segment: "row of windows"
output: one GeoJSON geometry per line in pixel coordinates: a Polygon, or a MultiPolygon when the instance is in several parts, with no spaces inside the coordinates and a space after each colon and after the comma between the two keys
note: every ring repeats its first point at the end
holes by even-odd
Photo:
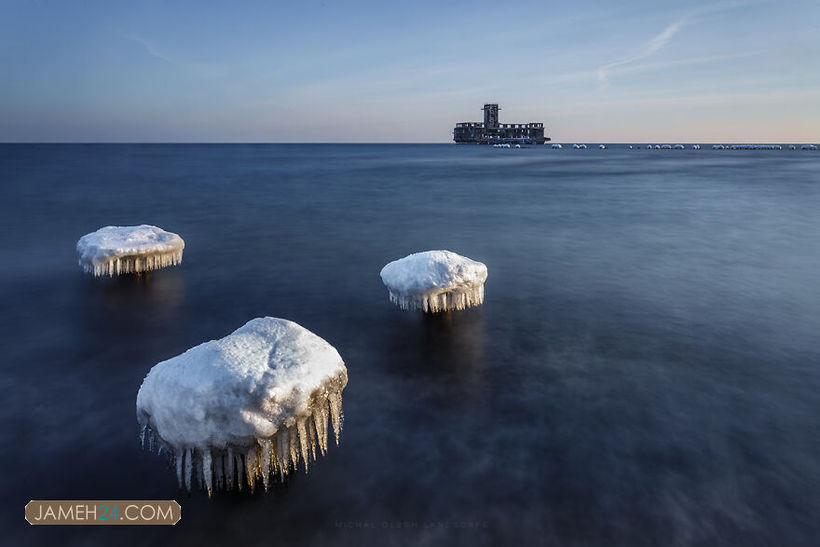
{"type": "MultiPolygon", "coordinates": [[[[543,127],[543,123],[530,123],[526,124],[499,124],[499,128],[538,128],[543,127]]],[[[482,127],[485,125],[480,122],[462,122],[455,125],[458,127],[482,127]]]]}

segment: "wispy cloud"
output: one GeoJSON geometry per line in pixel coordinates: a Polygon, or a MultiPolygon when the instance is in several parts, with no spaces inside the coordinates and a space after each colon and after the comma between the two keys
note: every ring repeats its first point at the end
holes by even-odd
{"type": "MultiPolygon", "coordinates": [[[[608,71],[608,76],[654,71],[659,71],[671,68],[717,63],[751,57],[762,54],[760,50],[739,53],[691,57],[662,61],[653,61],[641,63],[625,63],[612,67],[608,71]]],[[[565,84],[597,80],[599,75],[598,70],[586,70],[555,74],[543,82],[548,85],[565,84]]]]}
{"type": "Polygon", "coordinates": [[[704,16],[740,8],[748,8],[754,5],[770,3],[770,0],[730,0],[721,2],[714,2],[694,8],[681,17],[669,24],[639,48],[636,53],[603,65],[596,69],[596,77],[601,87],[606,88],[609,84],[610,75],[616,71],[623,72],[627,70],[618,70],[654,55],[663,49],[683,28],[694,20],[704,16]]]}
{"type": "Polygon", "coordinates": [[[143,46],[144,50],[152,57],[173,65],[179,64],[169,56],[158,49],[152,42],[140,37],[128,34],[122,35],[127,39],[138,43],[143,46]]]}
{"type": "Polygon", "coordinates": [[[201,77],[216,77],[224,74],[224,67],[214,64],[187,60],[167,52],[152,41],[136,35],[122,33],[122,36],[126,39],[140,44],[148,55],[180,69],[187,71],[201,77]]]}
{"type": "Polygon", "coordinates": [[[662,49],[680,30],[688,22],[688,15],[669,25],[639,48],[638,52],[630,56],[615,61],[602,66],[597,69],[596,73],[599,83],[604,87],[608,86],[610,72],[616,68],[631,64],[649,57],[662,49]]]}

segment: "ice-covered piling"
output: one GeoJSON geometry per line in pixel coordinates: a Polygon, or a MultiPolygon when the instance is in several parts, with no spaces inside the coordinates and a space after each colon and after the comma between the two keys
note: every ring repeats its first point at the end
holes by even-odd
{"type": "Polygon", "coordinates": [[[412,254],[388,264],[381,270],[380,276],[389,292],[390,300],[404,310],[421,310],[431,313],[464,309],[482,304],[484,299],[484,284],[487,278],[487,266],[482,263],[446,250],[434,250],[412,254]]]}
{"type": "Polygon", "coordinates": [[[79,256],[79,264],[87,272],[97,276],[111,276],[123,274],[147,272],[157,269],[176,265],[181,262],[185,243],[179,235],[151,225],[137,226],[107,226],[81,237],[76,245],[79,256]]]}
{"type": "Polygon", "coordinates": [[[200,344],[180,355],[155,365],[146,376],[137,396],[137,416],[144,448],[167,447],[174,456],[179,484],[190,490],[192,474],[196,473],[209,494],[218,489],[242,489],[245,484],[252,492],[258,482],[268,489],[272,475],[282,480],[301,463],[308,472],[308,462],[327,452],[330,426],[338,444],[342,426],[342,391],[348,382],[346,368],[339,354],[328,342],[294,322],[266,317],[254,319],[224,338],[200,344]]]}

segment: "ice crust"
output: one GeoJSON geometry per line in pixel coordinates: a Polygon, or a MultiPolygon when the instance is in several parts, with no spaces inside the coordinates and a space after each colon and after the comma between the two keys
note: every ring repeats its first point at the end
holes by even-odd
{"type": "Polygon", "coordinates": [[[141,427],[141,441],[144,447],[173,454],[179,483],[190,490],[193,474],[211,494],[214,489],[241,489],[245,483],[252,490],[260,480],[267,490],[272,475],[278,475],[282,480],[302,462],[306,473],[309,460],[327,452],[328,418],[338,443],[343,421],[341,392],[347,383],[346,368],[337,350],[323,339],[292,321],[267,317],[254,319],[224,338],[203,343],[175,357],[157,364],[147,374],[137,395],[137,420],[141,427]]]}
{"type": "Polygon", "coordinates": [[[483,304],[485,283],[488,274],[486,265],[446,250],[433,250],[413,254],[387,264],[381,271],[380,275],[383,282],[388,289],[391,301],[404,310],[421,310],[432,313],[453,310],[459,310],[483,304]]]}
{"type": "Polygon", "coordinates": [[[144,272],[179,264],[182,259],[183,250],[185,245],[183,239],[177,234],[165,231],[153,225],[141,225],[137,226],[107,226],[81,237],[77,244],[80,266],[87,272],[97,276],[144,272]]]}

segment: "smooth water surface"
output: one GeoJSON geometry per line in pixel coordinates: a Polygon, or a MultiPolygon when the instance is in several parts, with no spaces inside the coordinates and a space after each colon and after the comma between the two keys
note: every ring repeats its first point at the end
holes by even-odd
{"type": "Polygon", "coordinates": [[[499,149],[445,145],[0,145],[0,241],[2,312],[2,534],[7,545],[53,542],[84,545],[464,544],[655,545],[812,545],[820,530],[820,152],[630,150],[614,145],[607,150],[499,149]],[[254,317],[266,315],[293,319],[334,344],[348,365],[343,441],[310,469],[265,494],[184,494],[162,458],[138,449],[135,395],[150,366],[201,342],[224,336],[254,317]],[[378,274],[384,264],[414,251],[447,248],[488,264],[485,306],[447,317],[401,312],[391,305],[378,274]],[[77,238],[104,225],[151,223],[181,234],[187,242],[182,266],[154,273],[149,281],[93,279],[79,270],[74,247],[77,238]],[[176,527],[30,527],[22,518],[28,499],[172,499],[182,502],[182,520],[176,527]]]}

